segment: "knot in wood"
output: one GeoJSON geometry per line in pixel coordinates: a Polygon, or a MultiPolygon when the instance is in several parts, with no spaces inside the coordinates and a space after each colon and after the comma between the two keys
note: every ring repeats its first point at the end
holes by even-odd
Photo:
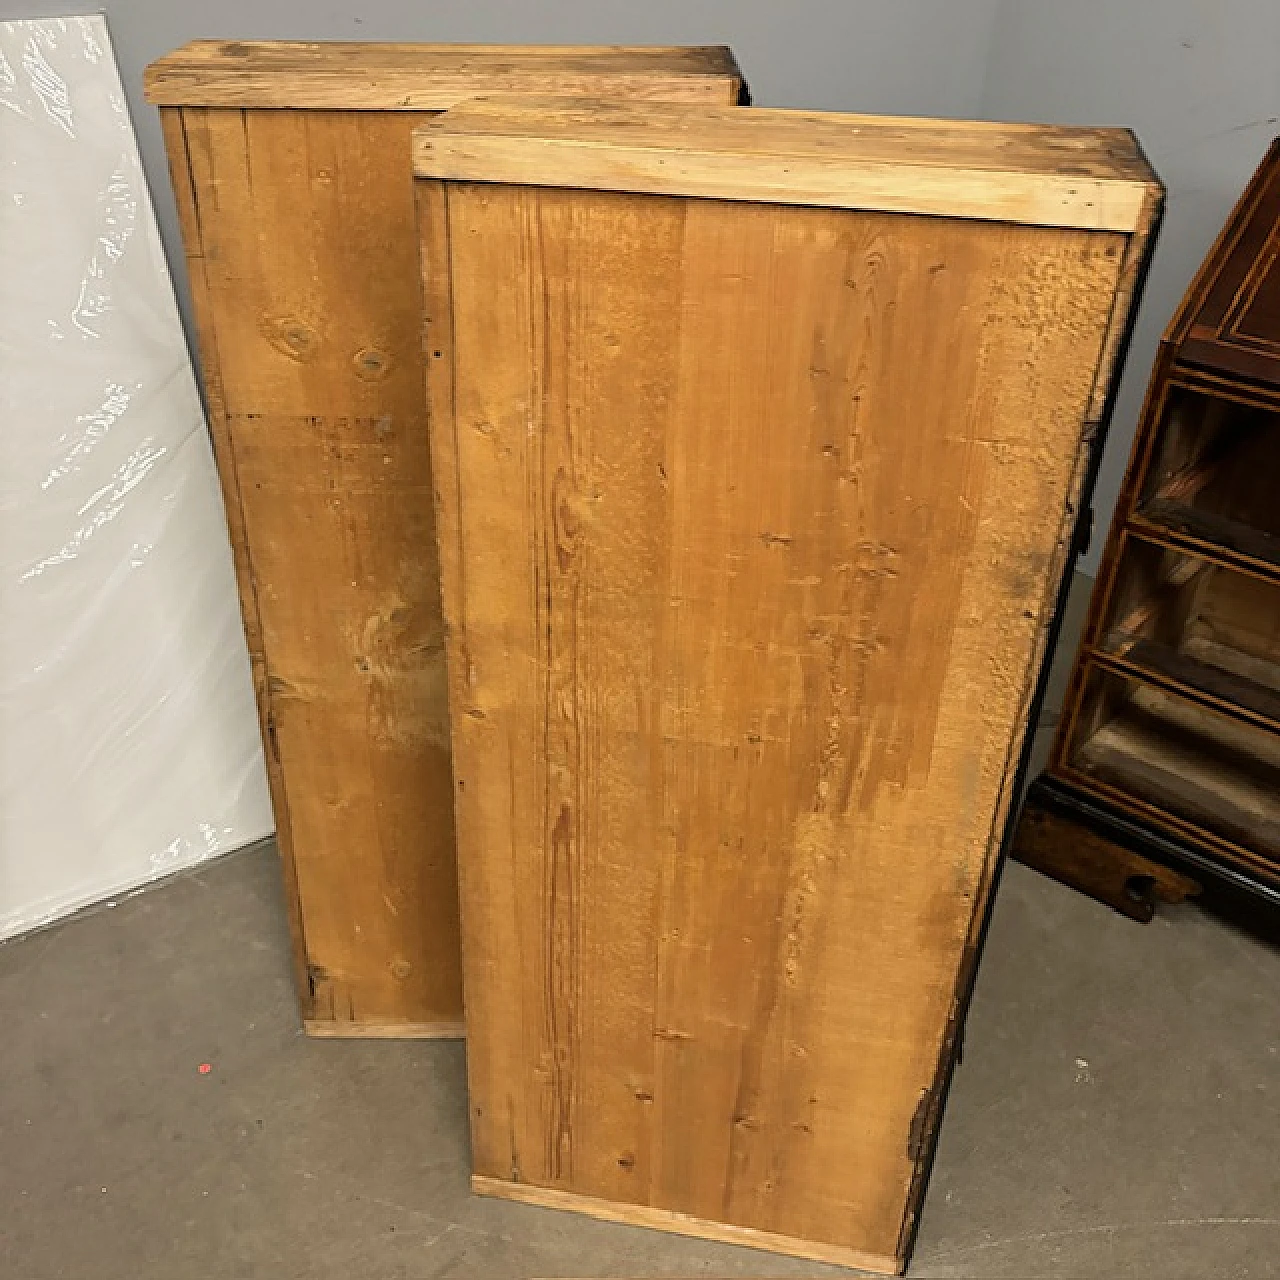
{"type": "Polygon", "coordinates": [[[382,380],[390,371],[392,363],[388,354],[375,347],[365,347],[358,351],[353,360],[356,375],[363,380],[371,382],[382,380]]]}

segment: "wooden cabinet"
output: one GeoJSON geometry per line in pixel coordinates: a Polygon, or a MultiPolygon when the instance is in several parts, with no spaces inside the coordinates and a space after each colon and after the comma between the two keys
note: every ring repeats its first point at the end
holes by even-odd
{"type": "Polygon", "coordinates": [[[1032,789],[1030,807],[1053,816],[1058,832],[1037,831],[1027,860],[1146,919],[1151,906],[1117,897],[1127,875],[1153,879],[1123,851],[1133,849],[1197,876],[1216,875],[1280,903],[1280,503],[1277,499],[1280,442],[1280,145],[1272,147],[1171,324],[1158,356],[1048,770],[1032,789]],[[1076,819],[1116,843],[1099,849],[1094,875],[1077,873],[1059,851],[1078,839],[1076,819]]]}
{"type": "Polygon", "coordinates": [[[1191,290],[1167,336],[1181,363],[1248,383],[1280,388],[1280,166],[1273,147],[1230,219],[1217,245],[1191,290]]]}
{"type": "Polygon", "coordinates": [[[414,134],[426,299],[430,419],[444,594],[458,827],[475,1187],[482,1192],[884,1271],[901,1269],[908,1253],[1036,697],[1036,682],[1097,432],[1161,190],[1128,133],[779,112],[491,101],[461,105],[414,134]]]}
{"type": "Polygon", "coordinates": [[[741,83],[726,49],[628,49],[278,43],[199,41],[154,63],[146,73],[147,97],[161,109],[196,313],[203,379],[233,544],[267,753],[278,840],[286,871],[304,1023],[312,1034],[457,1035],[462,1029],[448,720],[420,340],[421,305],[409,149],[412,128],[464,96],[495,91],[592,93],[733,103],[741,83]]]}

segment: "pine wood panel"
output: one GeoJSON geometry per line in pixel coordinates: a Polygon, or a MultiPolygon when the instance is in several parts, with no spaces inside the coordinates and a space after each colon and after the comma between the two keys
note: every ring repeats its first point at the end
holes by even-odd
{"type": "Polygon", "coordinates": [[[200,373],[227,519],[247,648],[249,653],[278,845],[281,854],[286,906],[292,944],[292,961],[295,985],[300,994],[304,1017],[312,1007],[312,993],[295,865],[292,856],[291,822],[281,763],[271,729],[266,662],[256,588],[248,552],[240,490],[217,353],[217,340],[210,300],[191,163],[182,112],[175,108],[163,108],[160,114],[184,248],[201,357],[200,373]]]}
{"type": "Polygon", "coordinates": [[[252,656],[295,944],[295,962],[305,1025],[314,1034],[435,1036],[463,1031],[448,713],[420,336],[422,304],[410,161],[410,130],[431,117],[407,106],[495,86],[548,89],[561,65],[565,92],[582,84],[733,102],[739,83],[727,51],[525,50],[203,43],[153,65],[147,81],[152,100],[187,103],[162,112],[197,315],[205,388],[236,558],[246,633],[252,656]],[[334,109],[283,109],[321,102],[334,109]]]}
{"type": "Polygon", "coordinates": [[[308,109],[440,111],[474,95],[500,93],[616,96],[630,99],[734,104],[743,84],[731,51],[725,46],[648,47],[552,45],[499,46],[454,44],[196,40],[153,63],[145,71],[147,99],[165,105],[308,109]]]}
{"type": "Polygon", "coordinates": [[[294,867],[306,952],[308,1029],[402,1025],[407,1033],[460,1028],[461,1003],[449,751],[430,477],[418,332],[422,293],[415,277],[412,195],[406,159],[413,114],[187,109],[184,120],[226,426],[224,462],[238,477],[239,507],[265,656],[271,751],[281,760],[290,822],[288,860],[294,867]]]}
{"type": "Polygon", "coordinates": [[[432,432],[449,652],[476,1189],[657,1224],[673,1213],[695,1234],[743,1228],[762,1246],[894,1270],[906,1253],[975,940],[1010,801],[1032,688],[1072,531],[1101,357],[1127,310],[1128,236],[1026,226],[628,194],[425,181],[418,183],[424,245],[432,432]]]}
{"type": "Polygon", "coordinates": [[[415,136],[415,166],[420,177],[536,184],[1018,221],[1040,225],[1134,231],[1147,215],[1152,193],[1150,171],[1132,133],[1121,129],[1078,128],[848,115],[772,109],[743,112],[722,108],[687,109],[663,104],[495,97],[464,103],[415,136]]]}

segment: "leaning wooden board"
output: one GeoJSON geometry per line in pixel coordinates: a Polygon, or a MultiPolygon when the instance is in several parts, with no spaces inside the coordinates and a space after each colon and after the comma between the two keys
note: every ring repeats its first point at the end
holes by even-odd
{"type": "Polygon", "coordinates": [[[462,105],[414,134],[426,300],[430,419],[445,607],[459,848],[475,1189],[487,1193],[884,1271],[901,1269],[910,1246],[1076,511],[1161,190],[1129,132],[729,110],[490,100],[462,105]]]}
{"type": "Polygon", "coordinates": [[[726,103],[736,101],[741,83],[728,50],[199,42],[159,60],[146,71],[147,96],[160,106],[188,259],[207,399],[234,547],[289,894],[305,1026],[312,1034],[461,1034],[456,883],[445,679],[419,330],[421,307],[409,149],[411,129],[461,97],[493,91],[594,93],[726,103]]]}

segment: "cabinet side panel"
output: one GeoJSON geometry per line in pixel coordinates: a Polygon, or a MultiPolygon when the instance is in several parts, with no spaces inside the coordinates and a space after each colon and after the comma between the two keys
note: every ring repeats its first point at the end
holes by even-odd
{"type": "Polygon", "coordinates": [[[1053,601],[1058,545],[1125,243],[1120,235],[724,202],[459,184],[448,188],[454,336],[458,637],[468,665],[454,708],[469,976],[504,993],[469,1007],[478,1173],[892,1257],[897,1253],[927,1108],[973,915],[994,853],[1007,776],[1018,756],[1039,634],[1053,601]],[[487,886],[512,885],[501,917],[482,901],[487,886]]]}
{"type": "Polygon", "coordinates": [[[448,721],[420,334],[421,301],[407,144],[421,113],[209,110],[187,112],[210,327],[216,336],[226,456],[238,485],[243,545],[260,621],[271,742],[287,792],[293,864],[305,936],[312,1018],[332,1024],[328,1030],[405,1026],[407,1032],[461,1022],[461,1004],[448,721]]]}

